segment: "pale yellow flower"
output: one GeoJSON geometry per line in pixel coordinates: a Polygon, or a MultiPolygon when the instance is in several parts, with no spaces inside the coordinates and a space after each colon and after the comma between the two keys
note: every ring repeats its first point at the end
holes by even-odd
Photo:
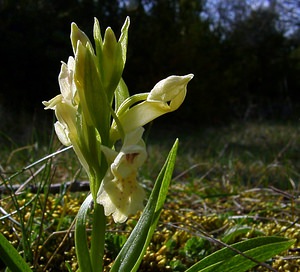
{"type": "Polygon", "coordinates": [[[62,61],[61,70],[58,79],[61,93],[48,101],[43,101],[43,104],[46,106],[45,109],[51,109],[55,111],[55,114],[58,121],[54,125],[55,131],[60,141],[63,145],[68,146],[72,145],[80,161],[85,169],[88,171],[89,167],[81,151],[79,141],[76,121],[76,117],[78,109],[79,99],[75,83],[74,82],[74,77],[75,61],[73,57],[69,57],[67,64],[62,61]]]}
{"type": "Polygon", "coordinates": [[[140,127],[125,135],[124,143],[119,153],[113,150],[103,146],[102,149],[110,165],[102,182],[97,195],[97,203],[103,205],[106,216],[112,215],[115,222],[121,223],[126,221],[126,220],[130,214],[135,214],[138,210],[142,210],[144,206],[143,202],[145,198],[145,194],[144,190],[138,182],[137,179],[137,174],[138,168],[145,162],[147,155],[145,145],[142,136],[144,129],[140,127]]]}
{"type": "MultiPolygon", "coordinates": [[[[135,105],[128,109],[123,112],[122,105],[120,106],[121,112],[117,113],[119,121],[125,133],[134,130],[135,128],[143,126],[151,121],[164,114],[177,110],[183,102],[185,98],[187,90],[187,85],[189,81],[193,78],[193,74],[189,74],[184,76],[170,76],[158,82],[148,94],[145,100],[135,105]]],[[[111,136],[114,140],[120,137],[118,130],[117,124],[113,123],[111,130],[111,136]]],[[[123,103],[128,103],[128,102],[129,99],[123,103]]]]}
{"type": "Polygon", "coordinates": [[[54,110],[58,121],[55,124],[55,130],[58,137],[62,144],[68,146],[72,144],[70,137],[70,133],[76,134],[76,112],[78,107],[77,103],[78,101],[75,83],[74,82],[74,73],[75,63],[74,58],[70,57],[69,56],[68,63],[62,63],[61,70],[59,76],[59,82],[61,93],[49,101],[43,101],[43,104],[46,106],[45,109],[50,109],[54,110]]]}
{"type": "Polygon", "coordinates": [[[67,64],[63,62],[62,61],[61,71],[60,71],[58,79],[61,93],[63,97],[65,102],[67,102],[75,106],[77,106],[79,102],[79,99],[76,87],[74,80],[75,66],[75,60],[73,57],[69,57],[67,64]]]}

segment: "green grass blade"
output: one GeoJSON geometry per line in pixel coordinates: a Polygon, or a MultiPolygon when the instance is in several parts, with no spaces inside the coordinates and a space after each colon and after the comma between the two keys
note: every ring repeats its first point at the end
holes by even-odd
{"type": "Polygon", "coordinates": [[[32,272],[32,271],[28,265],[18,252],[9,242],[0,232],[0,257],[2,260],[11,271],[18,272],[32,272]]]}
{"type": "Polygon", "coordinates": [[[75,228],[75,242],[77,259],[78,259],[79,270],[83,272],[92,272],[92,268],[89,250],[87,242],[86,227],[86,218],[87,212],[92,201],[92,195],[90,194],[85,200],[82,204],[78,212],[77,217],[75,228]]]}
{"type": "Polygon", "coordinates": [[[295,241],[280,237],[258,237],[231,245],[236,251],[233,250],[227,247],[220,250],[208,256],[197,263],[187,270],[185,272],[224,272],[228,271],[243,272],[253,267],[258,264],[250,259],[251,258],[256,260],[257,262],[261,262],[265,261],[269,259],[273,256],[289,248],[295,241]],[[248,258],[240,254],[237,251],[240,251],[249,258],[248,258]]]}
{"type": "Polygon", "coordinates": [[[130,271],[132,272],[137,271],[154,232],[162,209],[164,204],[174,167],[178,145],[178,140],[176,140],[171,150],[165,163],[158,176],[148,202],[136,226],[133,230],[131,234],[118,255],[111,269],[111,272],[126,272],[130,271]]]}

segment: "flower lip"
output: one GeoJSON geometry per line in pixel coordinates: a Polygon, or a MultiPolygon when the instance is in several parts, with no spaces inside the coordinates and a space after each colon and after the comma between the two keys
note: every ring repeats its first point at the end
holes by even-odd
{"type": "Polygon", "coordinates": [[[102,149],[109,163],[111,162],[109,169],[108,169],[99,189],[97,196],[97,203],[103,205],[105,214],[107,216],[112,215],[115,222],[121,223],[126,221],[128,215],[133,214],[144,207],[143,202],[145,198],[145,194],[144,190],[137,180],[137,170],[144,162],[147,155],[145,145],[142,139],[142,136],[144,129],[140,127],[126,134],[123,146],[119,153],[104,146],[102,149]]]}

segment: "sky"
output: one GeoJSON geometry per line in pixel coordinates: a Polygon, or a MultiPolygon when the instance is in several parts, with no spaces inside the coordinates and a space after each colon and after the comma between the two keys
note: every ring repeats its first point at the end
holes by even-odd
{"type": "MultiPolygon", "coordinates": [[[[234,5],[237,3],[239,4],[243,2],[248,8],[247,10],[249,15],[251,9],[256,10],[260,8],[267,8],[273,5],[274,9],[279,13],[280,19],[280,27],[284,29],[285,34],[288,35],[294,32],[300,25],[300,0],[224,0],[206,0],[206,6],[207,13],[200,14],[203,18],[207,18],[209,16],[210,18],[214,18],[217,23],[220,17],[217,10],[221,3],[223,9],[230,13],[234,9],[234,5]]],[[[120,0],[120,4],[126,7],[128,11],[134,11],[138,6],[140,1],[136,0],[120,0]]],[[[238,16],[237,14],[231,13],[231,16],[238,16]]],[[[149,6],[145,8],[152,8],[149,6]]]]}
{"type": "MultiPolygon", "coordinates": [[[[234,8],[235,3],[244,3],[248,8],[246,14],[249,14],[251,10],[256,10],[260,8],[266,8],[273,7],[279,13],[280,23],[279,27],[284,30],[284,34],[288,35],[292,34],[296,29],[299,29],[300,23],[300,0],[225,0],[227,1],[221,0],[207,0],[207,5],[206,3],[207,8],[210,18],[215,18],[216,23],[219,19],[219,14],[217,10],[220,5],[224,8],[223,9],[230,13],[234,8]]],[[[239,15],[231,13],[231,16],[237,16],[239,15]]]]}

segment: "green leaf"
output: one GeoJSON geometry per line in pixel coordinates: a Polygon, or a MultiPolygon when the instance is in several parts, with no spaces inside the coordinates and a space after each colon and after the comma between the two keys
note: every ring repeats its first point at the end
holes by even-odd
{"type": "Polygon", "coordinates": [[[129,92],[126,84],[122,78],[121,79],[116,89],[115,94],[115,112],[117,112],[120,106],[129,96],[129,92]]]}
{"type": "Polygon", "coordinates": [[[208,255],[207,252],[211,247],[211,245],[208,240],[205,239],[201,237],[197,237],[193,236],[187,240],[184,246],[183,250],[181,250],[184,255],[195,263],[196,260],[200,260],[201,259],[205,256],[208,255]]]}
{"type": "Polygon", "coordinates": [[[103,66],[102,67],[101,72],[103,85],[107,94],[108,100],[110,102],[113,97],[114,92],[120,80],[123,71],[124,65],[122,55],[122,50],[121,46],[117,41],[114,33],[112,29],[108,27],[105,32],[103,42],[103,46],[102,51],[103,53],[102,58],[102,62],[99,64],[103,66]]]}
{"type": "Polygon", "coordinates": [[[132,272],[137,271],[154,232],[161,212],[165,201],[174,167],[178,145],[178,140],[176,140],[161,171],[158,176],[148,202],[138,222],[116,259],[111,269],[112,272],[125,272],[130,271],[132,272]]]}
{"type": "Polygon", "coordinates": [[[105,245],[105,235],[106,223],[106,219],[103,206],[99,204],[94,202],[93,220],[92,227],[91,245],[90,250],[90,255],[92,268],[94,272],[99,272],[103,270],[103,261],[105,245]]]}
{"type": "Polygon", "coordinates": [[[104,72],[103,70],[104,68],[102,64],[103,62],[103,40],[101,34],[101,30],[99,22],[97,18],[94,18],[94,24],[93,33],[94,37],[95,45],[97,60],[97,65],[101,79],[102,82],[102,76],[104,72]]]}
{"type": "Polygon", "coordinates": [[[128,38],[128,31],[130,23],[130,20],[128,16],[127,16],[125,21],[123,25],[121,30],[121,34],[119,40],[119,42],[121,46],[122,51],[123,67],[125,66],[127,52],[128,38]]]}
{"type": "Polygon", "coordinates": [[[68,271],[68,272],[72,272],[72,268],[70,264],[67,262],[65,262],[65,265],[68,271]]]}
{"type": "Polygon", "coordinates": [[[102,56],[102,50],[103,42],[101,34],[101,30],[99,22],[97,18],[94,18],[94,25],[93,32],[95,44],[96,51],[96,55],[97,55],[99,59],[99,56],[101,60],[102,56]],[[100,53],[100,57],[99,55],[100,53]]]}
{"type": "Polygon", "coordinates": [[[32,272],[32,271],[28,265],[18,252],[9,242],[0,232],[0,257],[5,264],[11,271],[18,272],[32,272]]]}
{"type": "Polygon", "coordinates": [[[86,218],[87,212],[93,199],[91,193],[85,200],[82,204],[78,212],[77,217],[75,228],[75,244],[77,260],[78,260],[79,270],[83,272],[93,272],[92,268],[89,250],[87,242],[86,227],[86,218]]]}
{"type": "Polygon", "coordinates": [[[246,271],[258,264],[252,260],[256,260],[258,262],[263,262],[269,259],[273,256],[289,248],[295,241],[280,237],[258,237],[231,245],[232,248],[226,247],[208,256],[185,271],[188,272],[231,272],[229,271],[241,272],[246,271]],[[242,252],[245,256],[244,256],[236,251],[242,252]],[[231,249],[234,248],[235,250],[231,249]]]}
{"type": "Polygon", "coordinates": [[[77,48],[77,52],[75,60],[75,72],[74,77],[80,100],[80,104],[88,125],[96,127],[101,137],[103,143],[108,143],[108,132],[110,125],[110,105],[107,99],[107,95],[98,71],[97,62],[96,56],[92,53],[80,43],[79,43],[77,48]]]}
{"type": "Polygon", "coordinates": [[[130,23],[129,17],[127,17],[121,30],[121,34],[118,42],[114,33],[110,27],[106,29],[103,40],[102,53],[102,58],[100,62],[100,70],[104,87],[106,91],[109,103],[111,103],[114,96],[115,89],[116,89],[121,79],[126,60],[127,49],[128,37],[128,30],[130,23]]]}
{"type": "Polygon", "coordinates": [[[77,25],[74,23],[72,23],[71,26],[71,42],[74,54],[75,56],[78,42],[79,40],[83,45],[85,47],[89,46],[90,49],[93,53],[92,45],[89,39],[85,33],[79,29],[77,25]]]}

